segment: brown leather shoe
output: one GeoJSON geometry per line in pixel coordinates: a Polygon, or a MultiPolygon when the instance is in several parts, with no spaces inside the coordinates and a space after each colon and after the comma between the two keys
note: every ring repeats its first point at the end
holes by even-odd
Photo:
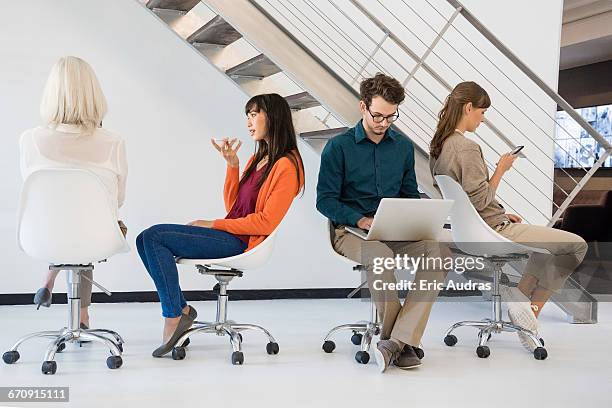
{"type": "Polygon", "coordinates": [[[399,354],[401,350],[398,344],[391,340],[380,340],[377,344],[374,351],[377,364],[381,373],[385,371],[393,362],[399,354]]]}
{"type": "Polygon", "coordinates": [[[393,364],[397,367],[404,370],[415,368],[421,365],[421,361],[418,357],[413,347],[409,345],[405,345],[401,352],[397,353],[396,357],[393,361],[393,364]]]}

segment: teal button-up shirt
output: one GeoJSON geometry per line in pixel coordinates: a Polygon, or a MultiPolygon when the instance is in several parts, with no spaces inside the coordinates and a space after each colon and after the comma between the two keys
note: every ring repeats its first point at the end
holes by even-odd
{"type": "Polygon", "coordinates": [[[358,220],[365,216],[373,216],[377,210],[382,198],[420,198],[417,185],[414,167],[414,149],[412,143],[405,137],[392,129],[388,129],[382,140],[377,144],[368,139],[361,121],[355,127],[329,140],[322,153],[317,188],[317,210],[336,224],[356,226],[358,220]]]}

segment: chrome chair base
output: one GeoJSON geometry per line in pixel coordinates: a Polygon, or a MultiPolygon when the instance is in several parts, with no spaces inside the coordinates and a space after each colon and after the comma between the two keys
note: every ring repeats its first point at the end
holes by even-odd
{"type": "Polygon", "coordinates": [[[81,272],[93,269],[93,265],[80,265],[76,266],[62,265],[61,270],[68,270],[69,276],[68,294],[69,312],[69,326],[56,331],[44,331],[32,333],[22,337],[3,355],[3,361],[7,364],[13,364],[19,360],[20,356],[18,350],[19,346],[30,339],[39,338],[51,338],[51,342],[47,348],[42,366],[42,374],[56,374],[57,364],[55,360],[56,353],[61,352],[65,349],[67,343],[81,343],[85,341],[97,342],[106,346],[111,355],[107,359],[107,368],[116,369],[122,366],[123,339],[118,333],[107,329],[80,329],[80,307],[81,303],[79,289],[81,272]]]}
{"type": "Polygon", "coordinates": [[[330,330],[324,339],[322,349],[327,353],[332,353],[335,349],[337,345],[330,339],[337,333],[343,331],[352,331],[351,342],[355,345],[360,345],[360,350],[356,352],[355,357],[356,361],[361,364],[368,364],[370,358],[369,349],[370,351],[372,341],[375,336],[380,334],[381,325],[378,319],[375,303],[371,299],[370,318],[368,321],[360,321],[356,323],[337,326],[330,330]]]}
{"type": "Polygon", "coordinates": [[[447,331],[444,338],[444,343],[448,346],[454,346],[457,342],[457,338],[452,332],[459,327],[473,327],[478,329],[478,345],[476,351],[477,356],[481,358],[486,358],[490,356],[490,349],[486,344],[492,337],[492,335],[504,332],[523,333],[533,342],[534,348],[533,354],[535,359],[540,360],[546,359],[548,355],[547,351],[544,347],[544,340],[540,338],[534,333],[524,328],[502,319],[502,306],[501,297],[499,291],[500,280],[502,279],[502,268],[505,263],[511,260],[520,259],[522,256],[494,257],[488,260],[493,264],[493,283],[491,300],[492,308],[492,318],[479,321],[463,321],[453,324],[447,331]]]}
{"type": "Polygon", "coordinates": [[[232,364],[241,366],[244,362],[244,356],[242,350],[242,344],[243,338],[241,332],[251,330],[257,331],[265,335],[268,340],[266,347],[267,354],[274,355],[279,354],[279,345],[269,331],[258,325],[237,323],[231,320],[227,320],[227,313],[228,297],[227,288],[228,284],[233,278],[242,276],[242,272],[237,270],[231,269],[225,270],[213,269],[204,265],[196,265],[201,274],[212,275],[217,279],[218,283],[214,288],[219,291],[217,302],[217,317],[215,322],[205,322],[195,321],[191,328],[186,331],[175,343],[182,346],[174,346],[171,357],[175,360],[183,360],[186,356],[186,346],[190,343],[189,339],[192,335],[200,333],[211,333],[221,336],[228,336],[233,350],[231,357],[232,364]]]}

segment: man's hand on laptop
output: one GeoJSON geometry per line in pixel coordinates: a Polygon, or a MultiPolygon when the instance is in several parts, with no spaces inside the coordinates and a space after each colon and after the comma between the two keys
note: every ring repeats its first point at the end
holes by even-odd
{"type": "Polygon", "coordinates": [[[369,231],[373,222],[373,218],[371,217],[363,217],[357,222],[357,226],[362,229],[367,230],[369,231]]]}

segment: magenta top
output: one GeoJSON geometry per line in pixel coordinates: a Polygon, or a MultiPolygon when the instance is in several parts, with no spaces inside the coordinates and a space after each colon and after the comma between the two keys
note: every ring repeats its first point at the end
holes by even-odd
{"type": "MultiPolygon", "coordinates": [[[[254,213],[257,199],[260,188],[258,184],[263,173],[263,172],[267,166],[264,166],[260,169],[252,172],[239,188],[236,200],[230,211],[224,219],[233,219],[246,217],[248,215],[254,213]]],[[[248,244],[249,235],[234,235],[238,238],[248,244]]]]}

